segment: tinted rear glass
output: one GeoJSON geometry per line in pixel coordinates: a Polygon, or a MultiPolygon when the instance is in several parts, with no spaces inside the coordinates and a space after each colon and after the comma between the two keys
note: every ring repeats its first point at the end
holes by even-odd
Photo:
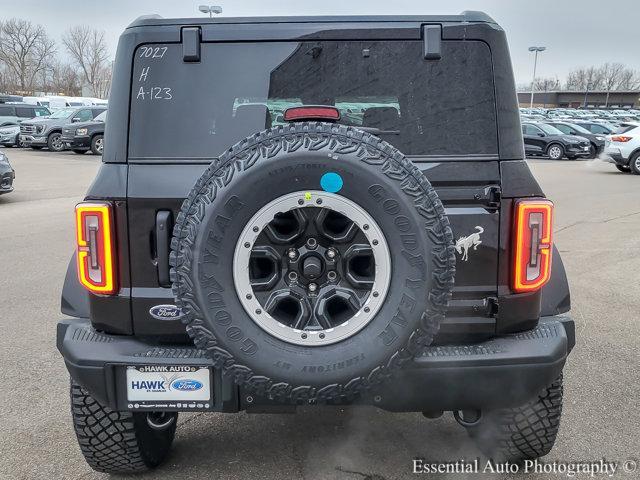
{"type": "Polygon", "coordinates": [[[18,117],[27,118],[32,118],[35,116],[35,112],[33,107],[16,107],[16,114],[18,117]]]}
{"type": "Polygon", "coordinates": [[[304,105],[334,105],[341,111],[341,123],[366,129],[394,145],[407,155],[438,155],[497,154],[495,102],[490,51],[484,43],[469,41],[443,42],[442,59],[435,61],[424,61],[422,41],[323,41],[317,42],[202,43],[201,63],[184,63],[182,57],[182,46],[174,44],[142,46],[136,51],[131,99],[129,154],[131,159],[154,158],[194,159],[215,157],[246,136],[271,126],[283,124],[283,113],[288,107],[304,105]]]}

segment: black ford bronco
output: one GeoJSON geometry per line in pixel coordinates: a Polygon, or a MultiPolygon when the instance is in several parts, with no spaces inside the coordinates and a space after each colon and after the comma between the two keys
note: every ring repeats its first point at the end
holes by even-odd
{"type": "Polygon", "coordinates": [[[58,323],[57,344],[71,376],[72,418],[83,455],[94,469],[106,472],[133,472],[156,466],[167,456],[180,412],[292,412],[300,405],[374,405],[390,411],[419,412],[431,418],[450,410],[490,458],[521,462],[547,454],[556,440],[562,408],[562,369],[575,341],[567,281],[560,255],[551,242],[553,209],[525,163],[514,80],[504,31],[484,13],[466,12],[458,16],[166,19],[155,16],[138,19],[121,36],[117,52],[101,168],[86,197],[76,208],[77,250],[66,276],[61,311],[70,317],[58,323]]]}

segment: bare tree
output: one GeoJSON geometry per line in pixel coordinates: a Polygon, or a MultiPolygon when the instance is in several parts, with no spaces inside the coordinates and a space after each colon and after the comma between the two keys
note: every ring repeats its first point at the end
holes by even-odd
{"type": "Polygon", "coordinates": [[[640,89],[640,71],[625,68],[620,74],[614,90],[635,90],[640,89]]]}
{"type": "Polygon", "coordinates": [[[31,93],[37,76],[41,73],[56,52],[55,42],[49,38],[43,26],[36,25],[26,20],[12,18],[0,24],[0,60],[15,79],[17,89],[22,93],[31,93]]]}
{"type": "Polygon", "coordinates": [[[104,31],[100,31],[86,26],[77,26],[71,28],[63,35],[62,40],[68,52],[81,71],[82,79],[92,88],[94,96],[100,96],[100,91],[104,89],[104,70],[107,66],[108,52],[104,31]]]}
{"type": "Polygon", "coordinates": [[[541,78],[536,78],[534,87],[536,91],[546,92],[554,90],[557,90],[561,88],[561,83],[557,77],[539,77],[541,78]]]}
{"type": "Polygon", "coordinates": [[[97,75],[95,84],[93,89],[95,95],[99,98],[107,98],[109,94],[111,82],[112,72],[112,64],[107,64],[101,68],[97,75]]]}
{"type": "Polygon", "coordinates": [[[603,87],[603,69],[593,66],[586,68],[583,67],[572,70],[568,75],[566,85],[567,90],[579,90],[590,91],[597,90],[603,87]]]}
{"type": "Polygon", "coordinates": [[[56,62],[52,67],[51,90],[57,94],[62,94],[70,96],[77,96],[81,94],[81,80],[77,69],[68,64],[56,62]]]}
{"type": "Polygon", "coordinates": [[[616,86],[619,82],[620,76],[625,70],[625,66],[620,63],[605,63],[601,68],[602,81],[602,85],[604,89],[607,93],[605,103],[605,107],[609,106],[608,105],[610,93],[616,86]]]}

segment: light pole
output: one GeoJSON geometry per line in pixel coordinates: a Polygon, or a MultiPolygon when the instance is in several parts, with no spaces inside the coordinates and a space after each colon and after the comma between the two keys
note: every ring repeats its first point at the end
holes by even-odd
{"type": "Polygon", "coordinates": [[[222,13],[222,7],[213,5],[201,5],[198,7],[200,12],[204,13],[208,13],[210,18],[212,18],[214,14],[218,14],[222,13]]]}
{"type": "Polygon", "coordinates": [[[534,91],[535,85],[536,72],[537,64],[538,53],[546,50],[546,47],[537,46],[533,46],[528,49],[531,52],[535,52],[534,61],[533,77],[531,87],[530,108],[533,108],[534,91]]]}

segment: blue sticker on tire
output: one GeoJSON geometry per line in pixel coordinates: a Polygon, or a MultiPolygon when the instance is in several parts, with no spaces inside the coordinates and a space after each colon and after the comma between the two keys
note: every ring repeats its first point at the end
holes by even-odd
{"type": "Polygon", "coordinates": [[[340,191],[343,186],[343,181],[342,177],[338,174],[334,172],[328,172],[323,175],[320,180],[320,184],[322,189],[327,192],[332,193],[336,193],[340,191]]]}

